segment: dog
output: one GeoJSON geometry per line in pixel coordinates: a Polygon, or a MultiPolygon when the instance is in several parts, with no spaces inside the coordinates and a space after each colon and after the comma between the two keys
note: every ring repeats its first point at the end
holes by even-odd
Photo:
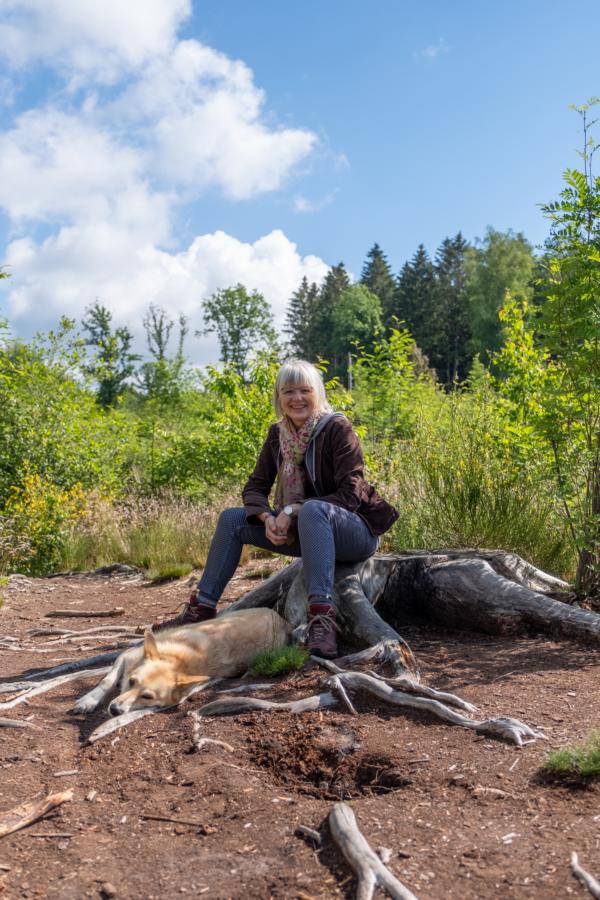
{"type": "Polygon", "coordinates": [[[242,674],[246,671],[252,659],[260,652],[282,647],[288,643],[291,635],[291,626],[274,611],[264,608],[228,612],[214,619],[197,624],[177,627],[155,635],[149,629],[145,633],[143,646],[135,647],[121,654],[107,674],[97,686],[78,700],[72,710],[77,713],[93,712],[120,682],[120,694],[108,705],[109,713],[114,716],[150,707],[160,709],[177,705],[195,687],[216,677],[230,677],[242,674]]]}

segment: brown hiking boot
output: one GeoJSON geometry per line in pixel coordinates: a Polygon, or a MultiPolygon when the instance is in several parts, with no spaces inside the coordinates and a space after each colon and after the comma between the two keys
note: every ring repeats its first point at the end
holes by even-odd
{"type": "Polygon", "coordinates": [[[189,601],[184,604],[183,611],[177,616],[171,619],[158,623],[152,624],[151,631],[155,633],[168,629],[188,625],[210,620],[216,618],[216,608],[199,603],[194,592],[192,594],[189,601]]]}
{"type": "Polygon", "coordinates": [[[308,606],[308,635],[307,646],[311,654],[332,660],[338,655],[337,650],[336,625],[336,611],[332,604],[324,602],[310,602],[308,606]]]}

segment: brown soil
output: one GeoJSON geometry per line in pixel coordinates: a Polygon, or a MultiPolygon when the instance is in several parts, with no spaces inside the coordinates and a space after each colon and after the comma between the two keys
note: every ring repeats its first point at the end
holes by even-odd
{"type": "MultiPolygon", "coordinates": [[[[373,848],[391,849],[391,869],[419,898],[557,898],[587,895],[571,873],[569,862],[573,849],[586,869],[600,874],[600,817],[598,785],[555,785],[537,775],[548,748],[582,740],[599,724],[597,651],[538,637],[499,638],[413,627],[406,633],[428,684],[456,692],[479,706],[484,716],[506,714],[544,728],[549,740],[518,748],[432,719],[357,698],[359,718],[341,709],[301,714],[266,712],[203,720],[203,733],[234,746],[234,754],[213,746],[193,752],[191,711],[212,698],[202,693],[176,711],[144,719],[89,747],[83,742],[92,729],[107,716],[103,709],[87,719],[70,714],[69,707],[93,682],[73,682],[3,714],[13,718],[29,718],[38,729],[0,729],[0,814],[27,800],[72,786],[75,799],[35,824],[0,841],[0,890],[6,898],[82,898],[86,897],[171,898],[186,896],[256,900],[267,898],[353,898],[357,884],[327,833],[326,818],[334,800],[351,801],[361,829],[373,848]],[[300,824],[322,831],[321,849],[297,831],[300,824]]],[[[126,606],[124,621],[134,624],[160,619],[187,597],[187,582],[154,587],[139,577],[85,577],[34,580],[14,578],[4,590],[0,635],[16,638],[11,649],[0,649],[0,679],[99,652],[93,642],[51,644],[48,637],[29,638],[26,631],[41,624],[81,628],[122,620],[42,618],[50,609],[96,609],[126,606]]],[[[303,696],[314,691],[322,673],[310,668],[255,696],[278,698],[303,696]]],[[[229,600],[255,584],[243,576],[257,567],[254,560],[230,586],[229,600]]]]}

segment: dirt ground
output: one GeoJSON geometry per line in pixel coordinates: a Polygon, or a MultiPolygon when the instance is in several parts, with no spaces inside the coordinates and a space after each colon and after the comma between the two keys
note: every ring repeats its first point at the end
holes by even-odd
{"type": "MultiPolygon", "coordinates": [[[[203,720],[203,734],[229,743],[235,752],[213,746],[194,752],[190,711],[211,699],[212,694],[199,694],[176,711],[150,716],[90,746],[85,738],[108,715],[104,709],[87,718],[68,712],[76,698],[91,687],[94,680],[74,681],[0,715],[29,719],[36,729],[0,729],[0,815],[22,802],[72,787],[75,799],[28,828],[0,840],[0,892],[6,898],[172,898],[186,896],[242,900],[354,898],[357,883],[329,836],[325,819],[336,799],[349,800],[370,846],[391,850],[390,869],[420,898],[556,898],[589,896],[572,874],[569,863],[573,849],[586,869],[600,875],[600,796],[597,784],[557,786],[539,778],[539,767],[548,749],[585,738],[600,722],[598,696],[599,652],[535,635],[506,639],[413,626],[405,634],[418,658],[425,683],[457,693],[479,706],[484,717],[503,713],[544,729],[549,739],[520,748],[433,720],[429,715],[390,708],[357,698],[360,717],[341,709],[295,715],[265,712],[203,720]],[[297,831],[299,824],[321,831],[321,848],[297,831]]],[[[28,630],[44,625],[82,629],[108,622],[146,623],[163,618],[189,595],[188,580],[154,587],[137,575],[63,577],[35,580],[14,576],[5,588],[0,620],[0,680],[99,652],[91,640],[55,643],[56,638],[28,636],[28,630]],[[106,610],[118,605],[127,610],[120,620],[43,618],[51,609],[106,610]]],[[[255,696],[277,698],[314,694],[322,670],[308,669],[255,696]]],[[[238,597],[256,583],[247,576],[258,573],[255,560],[231,583],[228,598],[238,597]]]]}

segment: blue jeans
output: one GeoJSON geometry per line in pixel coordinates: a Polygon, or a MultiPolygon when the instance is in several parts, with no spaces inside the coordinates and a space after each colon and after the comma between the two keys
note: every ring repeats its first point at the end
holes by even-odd
{"type": "Polygon", "coordinates": [[[291,545],[274,545],[267,539],[264,524],[248,524],[244,508],[231,508],[224,510],[220,516],[197,592],[201,602],[216,605],[239,563],[243,545],[248,544],[282,554],[302,558],[305,581],[309,597],[330,598],[332,594],[335,565],[336,561],[355,562],[365,560],[377,550],[380,540],[371,533],[365,522],[356,514],[330,503],[316,499],[309,499],[302,504],[297,519],[297,540],[291,545]]]}

